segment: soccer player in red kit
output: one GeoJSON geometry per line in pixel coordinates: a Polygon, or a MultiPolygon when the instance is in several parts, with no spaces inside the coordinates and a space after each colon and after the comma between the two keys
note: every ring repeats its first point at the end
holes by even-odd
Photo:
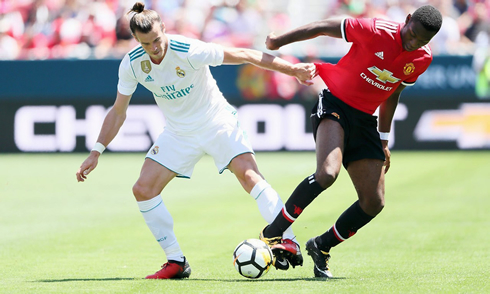
{"type": "Polygon", "coordinates": [[[280,236],[299,216],[308,205],[323,191],[332,185],[338,176],[342,165],[345,167],[354,185],[359,199],[343,212],[334,224],[323,234],[308,240],[305,247],[315,264],[314,271],[315,277],[332,278],[328,265],[330,249],[351,237],[361,228],[372,220],[384,208],[384,175],[390,167],[390,152],[388,148],[388,138],[394,113],[403,89],[414,84],[420,74],[426,70],[432,61],[432,55],[428,43],[439,30],[442,24],[442,17],[439,11],[431,5],[419,7],[412,15],[407,16],[405,23],[400,23],[379,19],[357,19],[349,18],[341,20],[330,19],[314,22],[298,28],[279,36],[270,33],[266,41],[268,49],[275,50],[286,44],[322,36],[341,38],[353,44],[350,50],[337,64],[322,63],[316,64],[318,74],[328,87],[320,95],[311,115],[316,146],[317,167],[315,173],[303,180],[296,188],[275,220],[260,233],[260,238],[272,247],[274,254],[286,257],[293,266],[302,264],[294,258],[295,248],[282,241],[280,236]],[[380,105],[379,118],[379,134],[377,128],[377,117],[372,115],[380,105]]]}

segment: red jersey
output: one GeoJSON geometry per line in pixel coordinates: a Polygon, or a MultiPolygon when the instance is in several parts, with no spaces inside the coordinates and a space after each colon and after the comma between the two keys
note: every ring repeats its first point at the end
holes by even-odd
{"type": "Polygon", "coordinates": [[[401,84],[408,86],[413,85],[417,79],[428,67],[432,60],[431,48],[427,45],[410,52],[403,49],[400,31],[404,24],[373,18],[375,19],[344,19],[341,26],[343,39],[353,43],[351,49],[337,64],[323,63],[315,63],[319,74],[333,95],[352,107],[372,115],[379,105],[387,99],[397,88],[401,84]]]}

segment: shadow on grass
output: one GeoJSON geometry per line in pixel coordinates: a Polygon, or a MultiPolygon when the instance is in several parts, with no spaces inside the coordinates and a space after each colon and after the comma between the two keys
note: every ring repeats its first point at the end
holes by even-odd
{"type": "Polygon", "coordinates": [[[195,279],[193,280],[204,281],[212,281],[231,282],[246,282],[250,283],[265,282],[284,282],[305,281],[327,281],[325,282],[336,280],[342,280],[347,279],[344,277],[336,277],[332,278],[282,278],[276,279],[278,278],[272,279],[235,279],[229,280],[207,279],[195,279]]]}
{"type": "Polygon", "coordinates": [[[138,280],[135,278],[77,278],[79,279],[74,278],[70,278],[68,279],[58,279],[40,280],[34,281],[32,282],[49,283],[67,282],[90,281],[113,281],[132,280],[138,280]]]}
{"type": "MultiPolygon", "coordinates": [[[[183,280],[206,282],[234,282],[232,283],[241,282],[249,283],[268,282],[283,282],[306,281],[320,281],[343,280],[347,278],[341,277],[336,277],[334,278],[296,278],[264,279],[233,279],[229,280],[225,279],[200,279],[198,278],[194,279],[192,278],[183,280]]],[[[68,278],[66,279],[60,279],[38,280],[32,282],[47,283],[75,282],[79,282],[90,281],[90,282],[97,281],[114,281],[137,280],[146,280],[143,278],[77,278],[68,278]]]]}

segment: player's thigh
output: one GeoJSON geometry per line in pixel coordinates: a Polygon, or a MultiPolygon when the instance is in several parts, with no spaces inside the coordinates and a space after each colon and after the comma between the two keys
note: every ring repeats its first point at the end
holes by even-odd
{"type": "Polygon", "coordinates": [[[350,162],[347,168],[350,177],[357,192],[361,207],[366,213],[373,216],[380,212],[384,206],[384,185],[385,177],[383,169],[384,161],[379,159],[362,159],[356,161],[350,162]]]}
{"type": "Polygon", "coordinates": [[[342,165],[342,157],[344,142],[344,132],[342,127],[338,122],[325,117],[319,124],[316,135],[316,156],[317,162],[316,179],[323,187],[327,187],[333,183],[338,175],[342,165]]]}
{"type": "Polygon", "coordinates": [[[135,196],[138,201],[142,201],[150,199],[160,194],[165,187],[177,174],[164,166],[157,162],[149,158],[146,158],[141,170],[140,175],[138,179],[133,188],[133,192],[135,196]]]}

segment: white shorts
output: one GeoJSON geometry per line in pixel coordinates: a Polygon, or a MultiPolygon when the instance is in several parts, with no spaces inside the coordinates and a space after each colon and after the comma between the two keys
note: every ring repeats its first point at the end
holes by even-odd
{"type": "Polygon", "coordinates": [[[161,133],[147,154],[146,157],[151,159],[177,174],[177,177],[191,178],[195,165],[206,153],[213,157],[215,164],[220,174],[225,170],[232,160],[232,159],[241,154],[248,153],[254,153],[245,131],[240,128],[238,120],[235,114],[227,113],[220,117],[219,123],[213,123],[198,133],[186,135],[179,135],[167,130],[161,133]]]}

